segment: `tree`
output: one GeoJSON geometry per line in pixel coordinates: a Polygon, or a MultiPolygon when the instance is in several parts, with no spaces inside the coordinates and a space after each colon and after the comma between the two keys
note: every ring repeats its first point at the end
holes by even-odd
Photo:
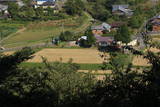
{"type": "Polygon", "coordinates": [[[28,60],[28,59],[32,58],[32,54],[35,52],[30,48],[26,47],[27,48],[24,48],[20,51],[17,52],[12,55],[8,56],[0,55],[0,70],[1,68],[0,75],[0,84],[2,80],[3,82],[7,76],[11,75],[14,71],[15,70],[19,67],[17,66],[24,61],[28,60]]]}
{"type": "Polygon", "coordinates": [[[87,37],[87,39],[88,45],[92,45],[95,44],[96,40],[95,36],[93,34],[91,29],[88,29],[85,33],[84,35],[88,36],[87,37]]]}
{"type": "Polygon", "coordinates": [[[47,9],[46,7],[47,15],[48,16],[53,16],[54,14],[54,10],[52,8],[48,7],[47,9]]]}
{"type": "Polygon", "coordinates": [[[93,34],[91,30],[89,29],[87,30],[86,31],[84,34],[87,38],[87,40],[81,39],[80,42],[80,46],[85,47],[91,47],[94,43],[95,45],[96,39],[93,34]]]}
{"type": "Polygon", "coordinates": [[[66,4],[65,2],[65,7],[64,8],[67,14],[71,15],[75,15],[78,14],[76,15],[81,15],[82,12],[84,8],[84,2],[83,4],[82,0],[67,0],[66,4]]]}
{"type": "Polygon", "coordinates": [[[20,20],[33,20],[33,19],[36,15],[34,9],[32,7],[24,6],[20,8],[19,17],[23,19],[20,20]]]}
{"type": "Polygon", "coordinates": [[[124,25],[122,26],[118,29],[117,33],[114,38],[115,38],[116,41],[122,41],[124,43],[129,43],[131,40],[131,34],[128,27],[126,26],[128,25],[124,25]]]}
{"type": "Polygon", "coordinates": [[[64,31],[66,32],[62,32],[59,37],[60,40],[63,41],[70,41],[74,40],[74,34],[73,33],[69,31],[64,31]]]}
{"type": "Polygon", "coordinates": [[[35,13],[36,11],[36,15],[38,19],[43,19],[44,15],[44,11],[42,7],[38,7],[37,9],[36,7],[35,13]]]}
{"type": "Polygon", "coordinates": [[[91,13],[93,17],[102,21],[106,21],[111,15],[111,14],[105,7],[100,5],[97,3],[96,3],[91,13]]]}
{"type": "Polygon", "coordinates": [[[132,28],[138,28],[142,25],[143,19],[139,16],[134,16],[130,19],[129,24],[132,28]]]}
{"type": "Polygon", "coordinates": [[[132,60],[131,55],[127,54],[119,53],[111,53],[110,56],[111,56],[110,61],[110,65],[111,63],[113,70],[114,68],[114,71],[118,72],[118,71],[122,72],[129,64],[131,64],[132,61],[131,58],[132,60]]]}
{"type": "Polygon", "coordinates": [[[10,16],[14,19],[17,19],[18,18],[19,8],[17,4],[13,2],[9,3],[8,8],[8,12],[12,15],[10,16]]]}
{"type": "Polygon", "coordinates": [[[46,107],[68,106],[75,105],[79,106],[79,104],[83,102],[84,105],[86,101],[86,100],[83,95],[87,95],[91,90],[95,83],[92,76],[89,74],[84,75],[84,74],[79,73],[75,72],[78,70],[79,66],[71,61],[65,64],[61,62],[48,63],[46,59],[44,58],[43,57],[44,65],[46,65],[40,68],[27,68],[21,67],[16,69],[14,75],[13,74],[13,73],[8,76],[1,85],[0,90],[1,90],[0,97],[0,106],[4,106],[10,107],[14,106],[19,107],[21,106],[26,107],[41,107],[48,106],[46,107]]]}

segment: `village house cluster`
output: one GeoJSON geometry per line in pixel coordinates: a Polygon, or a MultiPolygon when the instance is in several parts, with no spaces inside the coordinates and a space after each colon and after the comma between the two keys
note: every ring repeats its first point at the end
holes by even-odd
{"type": "MultiPolygon", "coordinates": [[[[49,8],[55,9],[59,7],[57,6],[56,2],[60,1],[64,2],[66,0],[34,0],[32,1],[31,1],[30,5],[35,8],[41,7],[45,9],[46,8],[51,7],[49,8]]],[[[9,15],[8,8],[8,4],[7,6],[8,2],[13,2],[17,4],[18,4],[19,7],[21,7],[25,5],[25,3],[21,0],[0,0],[0,12],[4,14],[0,14],[0,18],[2,19],[3,18],[7,18],[9,15]]]]}
{"type": "MultiPolygon", "coordinates": [[[[115,41],[113,34],[111,37],[110,32],[116,32],[116,30],[120,28],[123,25],[127,23],[123,22],[114,22],[109,24],[105,22],[104,22],[101,24],[96,26],[92,26],[91,29],[92,32],[94,37],[96,38],[96,45],[103,47],[111,46],[112,45],[116,45],[114,44],[121,46],[123,46],[128,45],[133,46],[137,45],[137,39],[135,39],[129,43],[128,44],[124,44],[120,41],[115,41]],[[108,36],[104,36],[104,34],[108,34],[108,36]]],[[[133,15],[133,10],[129,9],[129,5],[112,5],[112,14],[114,15],[125,16],[129,18],[133,15]]],[[[87,40],[87,36],[81,36],[83,37],[79,38],[79,40],[82,39],[87,40]]]]}
{"type": "MultiPolygon", "coordinates": [[[[110,36],[102,36],[105,34],[110,34],[110,32],[115,31],[121,26],[125,24],[125,22],[116,22],[108,24],[109,23],[103,22],[102,23],[102,24],[96,26],[92,26],[91,28],[93,35],[96,39],[96,44],[99,46],[104,46],[113,45],[111,44],[115,43],[114,37],[109,35],[110,36]]],[[[133,15],[133,10],[130,9],[128,4],[124,5],[112,5],[112,14],[114,15],[125,16],[129,18],[129,17],[133,15]]],[[[45,9],[45,8],[49,7],[53,9],[57,8],[56,6],[56,2],[60,1],[63,2],[66,0],[34,0],[31,2],[31,6],[33,6],[35,8],[41,7],[45,9]]],[[[8,17],[8,7],[7,2],[14,2],[18,4],[21,7],[25,5],[21,0],[0,0],[0,12],[3,12],[4,13],[2,18],[8,17]]],[[[158,18],[151,21],[151,22],[153,26],[153,31],[158,30],[160,30],[160,18],[158,18]]],[[[86,35],[79,38],[82,39],[87,40],[87,36],[86,35]]],[[[135,41],[134,44],[132,40],[132,42],[128,44],[133,45],[137,44],[136,43],[135,41]]],[[[118,41],[117,43],[119,43],[118,41]]]]}
{"type": "Polygon", "coordinates": [[[24,7],[24,3],[20,0],[0,0],[0,11],[1,15],[0,13],[0,19],[9,17],[8,7],[7,3],[10,2],[14,2],[18,4],[18,6],[22,7],[23,5],[24,7]]]}

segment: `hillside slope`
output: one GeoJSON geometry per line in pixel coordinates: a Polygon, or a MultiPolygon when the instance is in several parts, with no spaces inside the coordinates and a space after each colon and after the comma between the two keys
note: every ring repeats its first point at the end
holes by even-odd
{"type": "Polygon", "coordinates": [[[61,32],[69,30],[70,31],[75,32],[73,33],[78,33],[82,32],[91,25],[90,19],[91,21],[92,19],[92,18],[89,14],[85,13],[84,14],[84,15],[79,17],[77,16],[70,18],[61,20],[53,21],[49,21],[37,23],[34,23],[30,24],[27,26],[25,31],[19,32],[11,35],[6,39],[2,42],[3,46],[6,47],[11,47],[26,46],[30,45],[44,42],[49,41],[50,41],[52,37],[54,37],[58,36],[61,32]]]}

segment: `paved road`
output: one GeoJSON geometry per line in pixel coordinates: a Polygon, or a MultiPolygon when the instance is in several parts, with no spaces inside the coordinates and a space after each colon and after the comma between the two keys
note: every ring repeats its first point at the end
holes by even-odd
{"type": "MultiPolygon", "coordinates": [[[[50,47],[48,46],[52,47],[50,46],[56,46],[51,43],[46,43],[48,44],[44,43],[40,43],[42,44],[36,44],[28,47],[31,47],[33,49],[37,48],[48,47],[46,46],[50,47]]],[[[0,52],[4,52],[13,51],[17,51],[22,49],[23,48],[25,47],[16,47],[14,48],[8,48],[4,50],[0,50],[0,52]]]]}

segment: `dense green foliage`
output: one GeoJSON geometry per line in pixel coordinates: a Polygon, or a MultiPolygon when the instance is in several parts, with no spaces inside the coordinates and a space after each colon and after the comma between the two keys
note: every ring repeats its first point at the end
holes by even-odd
{"type": "Polygon", "coordinates": [[[75,14],[81,15],[83,10],[84,10],[84,5],[85,5],[82,0],[67,0],[67,2],[65,4],[65,10],[67,14],[72,15],[77,15],[75,14]]]}
{"type": "Polygon", "coordinates": [[[110,56],[111,56],[110,61],[111,59],[110,63],[112,67],[113,70],[116,71],[123,71],[124,68],[125,70],[126,66],[128,66],[130,63],[131,65],[132,59],[131,55],[127,54],[119,53],[111,53],[110,56]]]}
{"type": "Polygon", "coordinates": [[[132,28],[138,28],[142,25],[143,21],[143,19],[139,16],[134,16],[130,19],[129,24],[132,28]]]}
{"type": "Polygon", "coordinates": [[[4,38],[10,34],[16,32],[17,30],[17,28],[11,27],[7,26],[9,27],[5,26],[0,26],[0,40],[4,38]]]}
{"type": "Polygon", "coordinates": [[[87,39],[88,40],[82,39],[79,41],[80,45],[80,46],[85,47],[90,47],[95,44],[96,40],[96,39],[93,34],[91,29],[87,29],[84,34],[85,37],[86,35],[87,39]]]}
{"type": "MultiPolygon", "coordinates": [[[[88,2],[87,6],[86,7],[87,11],[96,19],[103,21],[105,21],[109,19],[118,20],[119,20],[119,17],[118,16],[114,17],[112,14],[111,16],[112,12],[112,5],[115,4],[129,4],[132,9],[132,6],[136,8],[137,8],[137,5],[141,3],[148,2],[145,0],[87,0],[88,2]]],[[[124,18],[122,17],[120,17],[120,20],[124,18]]],[[[126,19],[125,21],[127,21],[126,19]]],[[[134,8],[133,9],[134,11],[134,8]]]]}
{"type": "Polygon", "coordinates": [[[129,43],[131,40],[131,34],[128,27],[125,25],[121,27],[118,29],[116,36],[115,34],[115,40],[118,41],[122,41],[124,43],[129,43]]]}
{"type": "Polygon", "coordinates": [[[28,21],[43,20],[54,20],[66,18],[64,17],[67,16],[62,13],[57,13],[53,12],[56,10],[49,8],[51,7],[46,8],[46,9],[41,7],[35,8],[33,8],[33,7],[29,5],[25,5],[21,7],[20,7],[15,3],[11,2],[13,3],[9,3],[9,7],[8,10],[10,14],[12,19],[22,21],[22,20],[24,21],[28,21]]]}
{"type": "Polygon", "coordinates": [[[75,38],[73,33],[69,31],[64,31],[66,32],[62,32],[59,36],[59,39],[62,41],[71,41],[77,39],[75,38]]]}
{"type": "Polygon", "coordinates": [[[1,89],[0,98],[0,106],[3,107],[10,107],[14,106],[19,107],[19,106],[28,107],[26,106],[35,107],[41,107],[48,106],[46,107],[63,106],[68,106],[72,104],[77,104],[82,102],[78,99],[84,99],[83,95],[84,95],[90,92],[95,83],[92,76],[90,74],[86,75],[79,73],[75,71],[80,67],[78,65],[73,63],[70,61],[66,64],[65,65],[59,62],[56,62],[51,64],[46,61],[45,58],[43,58],[45,66],[38,68],[18,68],[19,63],[28,59],[31,58],[32,51],[28,48],[22,49],[24,50],[18,52],[13,55],[9,56],[1,56],[0,59],[1,74],[0,79],[0,86],[1,84],[0,91],[1,89]]]}
{"type": "Polygon", "coordinates": [[[160,62],[159,54],[155,54],[149,51],[145,56],[149,60],[152,65],[150,69],[141,73],[131,69],[130,59],[129,55],[127,55],[120,53],[113,53],[111,59],[110,63],[114,69],[112,73],[106,76],[107,78],[103,81],[96,82],[92,75],[88,74],[82,74],[75,71],[80,67],[78,65],[73,63],[70,61],[65,65],[60,62],[49,63],[42,57],[44,62],[44,66],[33,68],[25,68],[17,66],[22,62],[30,58],[31,58],[33,52],[30,48],[26,48],[21,51],[9,56],[5,56],[1,55],[0,60],[1,73],[0,80],[0,107],[14,107],[12,106],[21,107],[19,106],[27,107],[45,107],[43,106],[52,107],[69,107],[73,106],[79,107],[83,106],[87,107],[92,106],[97,107],[104,106],[111,107],[115,106],[126,107],[135,107],[144,106],[148,107],[153,106],[159,106],[160,104],[159,95],[160,97],[160,90],[159,81],[160,79],[159,74],[160,66],[159,62],[160,62]]]}
{"type": "MultiPolygon", "coordinates": [[[[42,57],[44,66],[28,68],[27,67],[19,66],[21,63],[33,57],[32,55],[34,52],[29,48],[25,48],[21,51],[19,51],[12,55],[8,56],[0,55],[0,106],[3,107],[45,107],[43,106],[50,107],[79,107],[83,106],[90,107],[130,107],[159,107],[160,105],[160,53],[153,53],[149,51],[145,54],[143,56],[148,59],[151,65],[151,69],[145,69],[140,72],[132,67],[131,61],[132,57],[128,54],[116,53],[112,53],[109,64],[112,69],[112,73],[107,75],[103,81],[98,81],[90,74],[84,74],[76,72],[79,68],[79,65],[75,64],[70,61],[66,64],[60,62],[48,63],[45,58],[42,57]]],[[[144,2],[144,0],[87,0],[92,7],[86,7],[88,12],[92,14],[93,17],[100,20],[105,21],[109,18],[113,18],[110,14],[111,4],[122,3],[128,3],[133,6],[139,3],[144,2]]],[[[50,8],[47,9],[48,13],[44,13],[42,8],[38,8],[38,10],[33,10],[32,8],[24,7],[20,8],[15,4],[10,4],[13,5],[9,9],[13,19],[18,20],[22,18],[26,20],[40,19],[44,19],[49,17],[53,14],[50,8]]],[[[142,8],[136,8],[135,16],[129,19],[129,25],[133,28],[139,28],[142,22],[141,21],[143,15],[147,17],[153,16],[155,14],[153,10],[148,10],[150,11],[144,13],[142,8]]],[[[73,0],[69,0],[66,4],[65,8],[67,13],[71,15],[80,15],[83,8],[80,0],[76,0],[80,5],[79,7],[73,0]]],[[[127,43],[131,41],[131,38],[129,28],[124,24],[117,32],[115,39],[122,42],[127,43]]],[[[95,43],[95,39],[91,31],[92,30],[87,30],[84,35],[87,36],[87,40],[80,41],[82,45],[86,47],[91,46],[95,43]]],[[[71,32],[65,32],[60,35],[61,40],[65,41],[69,41],[73,36],[71,32]]]]}

